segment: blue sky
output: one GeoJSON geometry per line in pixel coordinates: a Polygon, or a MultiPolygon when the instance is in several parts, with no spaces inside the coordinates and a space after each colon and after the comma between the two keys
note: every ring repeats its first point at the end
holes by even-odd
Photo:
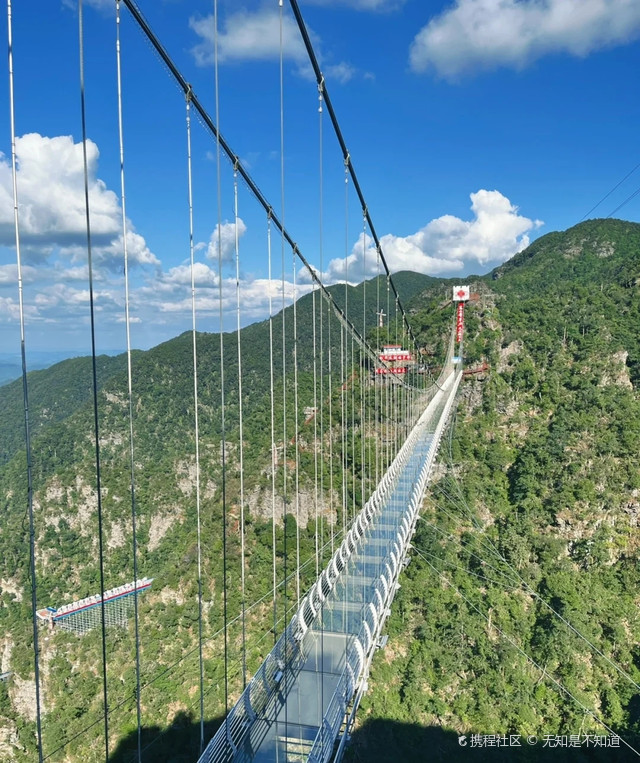
{"type": "MultiPolygon", "coordinates": [[[[357,175],[390,266],[450,277],[486,272],[542,234],[572,226],[640,162],[637,137],[640,109],[636,83],[640,62],[640,3],[634,0],[300,0],[357,175]]],[[[282,18],[284,69],[284,211],[281,204],[280,101],[280,14],[277,0],[218,0],[219,128],[311,262],[330,281],[358,281],[376,274],[376,260],[327,115],[318,113],[318,91],[286,0],[282,18]]],[[[86,251],[82,170],[77,6],[74,0],[47,0],[34,8],[14,2],[13,21],[18,179],[28,349],[85,353],[89,350],[86,251]]],[[[185,110],[183,97],[123,6],[122,43],[127,246],[131,267],[132,344],[145,349],[191,327],[185,110]]],[[[85,0],[85,69],[99,352],[124,348],[122,236],[115,53],[115,17],[112,0],[85,0]]],[[[233,171],[223,159],[220,172],[221,196],[218,205],[216,144],[194,119],[192,135],[198,324],[201,331],[219,330],[217,243],[220,228],[225,329],[235,322],[235,230],[233,171]]],[[[285,248],[274,230],[272,240],[272,282],[268,281],[266,216],[240,182],[238,231],[243,324],[264,317],[284,302],[310,289],[304,272],[294,274],[291,253],[285,248]]],[[[211,115],[215,114],[212,0],[140,0],[141,10],[211,115]]],[[[5,104],[0,143],[0,352],[19,350],[7,73],[0,79],[0,103],[5,104]]],[[[640,186],[638,169],[589,216],[606,217],[640,186]]],[[[614,216],[640,220],[640,195],[621,208],[614,216]]]]}

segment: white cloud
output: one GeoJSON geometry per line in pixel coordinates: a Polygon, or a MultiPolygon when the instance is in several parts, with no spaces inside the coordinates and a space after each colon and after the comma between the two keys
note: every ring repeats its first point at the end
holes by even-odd
{"type": "MultiPolygon", "coordinates": [[[[218,62],[278,60],[280,53],[280,15],[277,8],[265,7],[252,13],[243,9],[229,15],[224,21],[218,33],[218,62]]],[[[199,19],[192,17],[189,21],[189,26],[202,40],[191,50],[197,63],[202,66],[214,64],[214,16],[210,15],[199,19]]],[[[283,14],[282,24],[283,52],[284,57],[300,63],[306,62],[307,55],[295,21],[289,14],[283,14]]]]}
{"type": "Polygon", "coordinates": [[[454,78],[467,71],[507,66],[519,68],[547,54],[562,53],[583,57],[596,50],[625,43],[640,37],[640,2],[636,0],[456,0],[455,5],[434,18],[416,35],[410,50],[410,64],[415,71],[424,71],[432,67],[445,78],[454,78]]]}
{"type": "MultiPolygon", "coordinates": [[[[111,0],[84,0],[84,5],[95,8],[97,10],[113,14],[115,10],[115,3],[111,0]]],[[[62,5],[75,11],[76,11],[78,6],[77,0],[62,0],[62,5]]]]}
{"type": "MultiPolygon", "coordinates": [[[[430,275],[452,274],[463,269],[468,264],[485,266],[491,263],[500,264],[530,244],[528,232],[543,225],[541,221],[534,221],[520,215],[517,207],[498,191],[480,190],[470,195],[474,217],[470,222],[451,215],[445,215],[433,220],[417,232],[405,237],[388,234],[381,237],[380,241],[383,253],[391,271],[409,270],[430,275]]],[[[375,248],[371,237],[361,234],[349,257],[332,260],[324,277],[330,282],[345,280],[358,282],[379,272],[375,248]]]]}
{"type": "Polygon", "coordinates": [[[335,80],[341,84],[344,84],[351,80],[356,74],[356,69],[348,63],[342,62],[341,63],[327,66],[323,72],[328,80],[335,80]]]}
{"type": "MultiPolygon", "coordinates": [[[[135,292],[132,299],[135,313],[142,317],[142,322],[152,321],[157,324],[187,327],[190,323],[192,307],[190,285],[190,265],[183,264],[163,274],[156,274],[146,285],[135,292]]],[[[195,269],[196,281],[196,307],[198,322],[201,328],[209,324],[209,330],[217,331],[222,297],[222,310],[225,330],[232,330],[236,327],[237,309],[237,287],[235,277],[223,278],[221,290],[215,270],[202,263],[196,263],[195,269]]],[[[309,285],[298,283],[295,287],[291,281],[278,279],[242,278],[239,282],[242,326],[269,316],[269,301],[271,297],[273,313],[277,313],[282,308],[283,292],[286,305],[291,305],[295,293],[298,298],[312,289],[309,285]]]]}
{"type": "MultiPolygon", "coordinates": [[[[218,63],[252,61],[278,61],[280,56],[280,13],[277,7],[267,6],[253,12],[242,9],[227,16],[219,26],[218,37],[218,63]]],[[[297,24],[292,16],[285,12],[282,17],[282,47],[284,59],[292,61],[297,65],[297,74],[309,79],[315,79],[297,24]]],[[[201,40],[191,51],[198,66],[214,65],[215,24],[213,14],[202,18],[190,17],[189,26],[201,40]]],[[[353,78],[357,70],[346,61],[326,65],[325,75],[331,79],[343,84],[353,78]]],[[[318,57],[321,62],[323,58],[319,39],[312,30],[308,30],[318,57]]],[[[375,4],[377,0],[364,0],[368,2],[375,4]]],[[[383,5],[388,4],[382,0],[383,5]]]]}
{"type": "MultiPolygon", "coordinates": [[[[207,249],[207,258],[217,261],[219,247],[223,262],[230,261],[235,255],[236,226],[235,222],[225,222],[217,226],[212,233],[207,249]]],[[[242,237],[246,231],[246,226],[242,219],[238,217],[238,238],[242,237]]]]}
{"type": "MultiPolygon", "coordinates": [[[[0,324],[18,323],[20,318],[19,304],[17,299],[9,297],[4,297],[0,296],[0,324]]],[[[37,309],[29,305],[24,305],[24,311],[25,319],[29,320],[33,320],[37,318],[37,309]]]]}
{"type": "MultiPolygon", "coordinates": [[[[14,285],[17,290],[18,282],[18,271],[17,264],[9,264],[5,265],[0,265],[0,285],[14,285]]],[[[37,269],[31,266],[23,265],[22,268],[22,277],[23,283],[33,282],[37,276],[37,269]]]]}
{"type": "Polygon", "coordinates": [[[355,10],[368,11],[392,11],[398,9],[403,6],[406,0],[306,0],[306,4],[310,5],[325,6],[337,5],[346,6],[355,10]]]}
{"type": "MultiPolygon", "coordinates": [[[[44,261],[56,250],[75,259],[86,258],[86,219],[82,143],[74,143],[71,136],[46,137],[32,132],[16,139],[20,233],[25,255],[32,260],[44,261]]],[[[97,262],[116,268],[122,257],[122,223],[121,210],[117,196],[97,176],[99,152],[96,144],[89,140],[87,144],[87,156],[92,243],[97,262]]],[[[0,152],[0,244],[15,245],[11,159],[0,152]]],[[[143,237],[136,233],[132,224],[128,222],[127,240],[130,263],[159,265],[156,256],[148,249],[143,237]]]]}

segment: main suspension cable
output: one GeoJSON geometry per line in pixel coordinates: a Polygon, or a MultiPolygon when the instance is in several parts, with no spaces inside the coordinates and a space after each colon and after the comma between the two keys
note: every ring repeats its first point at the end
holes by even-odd
{"type": "Polygon", "coordinates": [[[255,198],[269,216],[273,224],[280,232],[287,244],[291,247],[317,287],[337,319],[348,327],[371,360],[377,364],[376,353],[361,335],[353,323],[339,306],[322,279],[322,273],[312,266],[302,253],[295,241],[274,212],[272,207],[251,177],[242,163],[239,155],[235,154],[212,119],[203,107],[189,84],[179,71],[169,55],[156,36],[133,0],[121,0],[126,6],[185,95],[190,91],[192,106],[199,116],[203,124],[215,138],[217,148],[225,154],[233,166],[237,166],[240,175],[255,198]]]}
{"type": "Polygon", "coordinates": [[[333,107],[320,66],[298,4],[297,0],[289,0],[293,12],[318,84],[322,89],[324,100],[347,167],[360,202],[363,213],[366,217],[376,248],[379,252],[387,276],[390,280],[398,306],[401,310],[403,321],[406,325],[408,333],[412,340],[414,347],[418,348],[418,342],[410,326],[407,315],[401,305],[398,293],[395,286],[391,280],[391,274],[383,252],[381,244],[375,229],[348,150],[333,107]]]}

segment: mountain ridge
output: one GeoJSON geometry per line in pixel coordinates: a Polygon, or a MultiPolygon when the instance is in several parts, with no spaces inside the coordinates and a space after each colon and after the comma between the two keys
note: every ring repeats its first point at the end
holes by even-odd
{"type": "MultiPolygon", "coordinates": [[[[568,683],[589,703],[604,710],[613,729],[633,735],[640,732],[640,714],[628,685],[596,656],[584,659],[584,643],[562,628],[539,601],[546,598],[640,683],[640,626],[633,591],[640,588],[634,527],[640,516],[640,477],[636,463],[640,440],[640,339],[640,301],[635,280],[640,260],[639,225],[620,221],[590,221],[563,232],[548,234],[486,276],[468,278],[477,298],[466,307],[466,365],[488,363],[483,381],[466,380],[454,431],[442,449],[442,463],[414,543],[477,606],[490,613],[489,625],[437,578],[417,553],[405,574],[389,625],[391,651],[377,655],[359,723],[367,761],[382,742],[375,736],[376,720],[442,728],[453,740],[466,733],[573,733],[580,728],[596,728],[497,636],[503,628],[551,674],[568,683]],[[486,555],[489,540],[535,592],[506,593],[495,581],[513,575],[498,557],[486,555]],[[614,248],[605,258],[597,254],[606,243],[614,248]]],[[[174,664],[191,651],[198,614],[195,604],[195,521],[190,399],[191,335],[186,333],[134,357],[137,484],[139,516],[139,571],[156,577],[155,588],[141,603],[143,665],[148,681],[158,680],[152,668],[174,664]]],[[[45,424],[34,437],[39,596],[41,604],[96,591],[95,536],[88,398],[66,416],[45,424]]],[[[33,722],[18,712],[20,692],[31,672],[26,555],[24,467],[17,448],[0,468],[1,645],[20,681],[0,689],[0,722],[17,734],[25,750],[32,750],[33,722]]],[[[268,319],[243,329],[243,345],[255,368],[247,376],[246,486],[252,493],[246,528],[252,598],[268,591],[272,527],[256,511],[262,486],[269,484],[268,319]]],[[[107,583],[120,582],[132,568],[127,533],[129,475],[124,371],[107,361],[100,393],[107,583]]],[[[46,670],[47,739],[64,739],[99,714],[99,680],[93,668],[101,658],[97,633],[83,637],[81,650],[74,636],[58,633],[42,647],[46,670]]],[[[199,334],[202,419],[203,564],[210,576],[204,632],[208,637],[220,627],[220,422],[216,409],[220,337],[199,334]]],[[[404,274],[401,279],[414,289],[405,304],[419,340],[440,355],[451,325],[450,280],[404,274]]],[[[178,662],[183,667],[146,688],[144,724],[171,727],[172,719],[163,707],[167,693],[175,697],[176,714],[188,707],[197,664],[178,662]]],[[[313,296],[299,302],[300,406],[308,402],[312,385],[310,357],[313,296]]],[[[375,326],[377,287],[346,287],[355,325],[375,326]]],[[[224,335],[229,437],[236,437],[235,334],[224,335]]],[[[229,605],[239,608],[239,538],[230,533],[229,605]]],[[[239,519],[237,455],[228,447],[228,508],[233,524],[239,519]]],[[[115,702],[123,700],[131,686],[131,673],[113,666],[109,679],[115,702]]],[[[219,682],[220,648],[213,638],[206,651],[208,681],[219,682]]],[[[113,633],[108,638],[109,657],[117,662],[128,653],[127,633],[113,633]]],[[[292,380],[282,376],[282,345],[274,347],[278,397],[292,380]]],[[[279,555],[296,528],[287,519],[275,529],[279,555]]],[[[54,370],[53,375],[74,369],[86,385],[86,360],[54,370]]],[[[313,523],[299,528],[304,549],[313,549],[313,523]]],[[[213,689],[205,711],[216,718],[221,702],[213,689]]],[[[264,654],[259,643],[250,649],[252,665],[264,654]]],[[[345,285],[330,286],[338,301],[345,295],[345,285]]],[[[82,744],[74,753],[85,761],[90,746],[82,744]]],[[[285,332],[292,332],[291,312],[285,312],[285,332]]],[[[280,341],[282,315],[273,320],[280,341]]],[[[126,716],[114,715],[113,723],[126,725],[126,716]]],[[[313,488],[301,478],[302,492],[313,488]]]]}

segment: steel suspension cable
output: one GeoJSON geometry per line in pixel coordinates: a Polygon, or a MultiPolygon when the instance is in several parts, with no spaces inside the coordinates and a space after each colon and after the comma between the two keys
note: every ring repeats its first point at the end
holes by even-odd
{"type": "MultiPolygon", "coordinates": [[[[228,653],[229,649],[227,626],[228,620],[227,539],[226,469],[226,428],[225,405],[224,340],[223,286],[222,225],[221,176],[221,147],[220,134],[216,131],[216,176],[217,198],[217,266],[220,333],[219,337],[220,367],[221,432],[221,467],[222,529],[223,551],[223,612],[224,634],[224,692],[225,722],[227,722],[229,703],[228,653]]],[[[215,110],[216,125],[220,125],[219,89],[219,61],[218,0],[214,0],[214,52],[215,110]]]]}
{"type": "MultiPolygon", "coordinates": [[[[347,463],[346,444],[347,436],[346,429],[345,402],[347,381],[346,368],[346,354],[344,325],[340,326],[340,390],[341,430],[341,484],[342,506],[342,522],[343,532],[346,532],[347,518],[347,463]]],[[[344,294],[344,306],[345,314],[349,316],[348,305],[348,278],[349,274],[348,269],[349,264],[348,255],[349,233],[349,188],[347,164],[345,160],[344,179],[345,219],[345,271],[344,294]]]]}
{"type": "Polygon", "coordinates": [[[192,345],[193,371],[195,459],[196,517],[197,551],[198,618],[199,695],[200,729],[200,755],[204,748],[204,669],[203,646],[203,600],[201,530],[201,489],[200,480],[199,417],[198,363],[197,342],[195,258],[193,212],[192,154],[191,147],[191,108],[190,95],[186,96],[187,163],[188,187],[190,271],[191,289],[192,345]]]}
{"type": "Polygon", "coordinates": [[[579,222],[582,222],[616,190],[633,174],[640,168],[640,163],[638,163],[615,185],[586,213],[582,217],[579,222]]]}
{"type": "Polygon", "coordinates": [[[347,465],[346,442],[346,428],[345,395],[347,383],[346,378],[346,353],[344,332],[344,327],[340,326],[340,422],[341,450],[340,459],[341,481],[341,492],[342,526],[343,532],[346,532],[347,514],[347,465]]]}
{"type": "MultiPolygon", "coordinates": [[[[319,303],[319,385],[320,449],[320,547],[324,547],[324,521],[326,510],[324,473],[325,469],[324,436],[325,429],[324,424],[325,409],[324,390],[324,301],[320,298],[319,303]]],[[[318,240],[319,265],[321,277],[323,277],[323,246],[324,208],[323,204],[324,184],[324,177],[323,173],[324,161],[323,145],[324,141],[323,128],[324,115],[322,86],[318,85],[318,143],[319,165],[318,181],[319,185],[318,208],[319,215],[318,240]]],[[[324,563],[324,557],[320,560],[324,563]]]]}
{"type": "MultiPolygon", "coordinates": [[[[311,64],[319,87],[321,87],[328,112],[346,164],[359,200],[363,213],[366,217],[374,241],[389,279],[392,277],[384,255],[381,244],[369,213],[367,205],[356,174],[330,98],[322,72],[298,4],[297,0],[289,0],[311,64]]],[[[394,284],[392,283],[394,294],[402,311],[403,320],[406,324],[408,332],[412,339],[414,347],[418,348],[418,342],[412,331],[406,314],[400,303],[399,295],[394,284]]]]}
{"type": "Polygon", "coordinates": [[[324,299],[340,322],[344,322],[362,346],[370,359],[375,361],[376,354],[338,305],[332,294],[322,280],[321,275],[309,262],[302,253],[295,241],[274,212],[272,207],[244,167],[239,156],[235,154],[220,132],[219,128],[203,107],[189,84],[177,68],[173,61],[152,30],[133,0],[120,0],[127,7],[160,58],[185,94],[191,91],[191,103],[203,124],[215,138],[216,144],[225,154],[233,166],[237,166],[240,175],[255,198],[269,216],[272,223],[280,232],[289,246],[294,250],[301,263],[308,272],[312,280],[317,286],[324,299]]]}
{"type": "MultiPolygon", "coordinates": [[[[365,486],[370,484],[370,472],[367,479],[366,466],[366,433],[367,429],[366,424],[364,399],[365,376],[364,359],[362,353],[359,351],[358,362],[358,369],[360,385],[360,418],[361,452],[360,456],[361,464],[361,503],[364,504],[366,495],[365,486]]],[[[363,326],[362,333],[366,340],[367,335],[366,308],[367,304],[366,293],[366,275],[367,271],[366,262],[366,219],[363,214],[363,265],[362,272],[363,294],[363,326]]]]}
{"type": "Polygon", "coordinates": [[[640,194],[640,187],[633,192],[623,201],[617,206],[607,215],[607,219],[611,218],[615,214],[621,209],[628,203],[640,194]]]}
{"type": "MultiPolygon", "coordinates": [[[[125,328],[126,338],[129,439],[131,513],[132,537],[132,556],[135,586],[138,580],[137,517],[135,466],[134,429],[133,422],[134,412],[132,371],[130,322],[130,297],[129,264],[127,236],[124,147],[121,47],[121,26],[120,1],[116,0],[116,45],[118,121],[121,200],[121,217],[123,244],[125,296],[125,328]]],[[[141,719],[140,678],[141,674],[138,594],[133,595],[135,647],[136,680],[137,759],[141,763],[142,758],[141,745],[142,724],[141,719]]]]}
{"type": "MultiPolygon", "coordinates": [[[[287,486],[288,471],[287,466],[287,371],[286,312],[286,274],[285,239],[281,235],[281,344],[282,358],[281,362],[282,374],[282,399],[283,415],[282,432],[283,444],[282,491],[283,551],[283,559],[284,579],[287,580],[288,544],[288,537],[286,520],[288,495],[287,486]]],[[[284,158],[284,69],[283,46],[283,1],[279,0],[279,79],[280,153],[280,178],[281,214],[284,226],[285,199],[284,158]]],[[[285,614],[287,609],[287,588],[285,584],[284,591],[284,608],[285,614]]]]}
{"type": "MultiPolygon", "coordinates": [[[[286,348],[285,279],[286,266],[285,261],[285,239],[281,235],[282,301],[282,377],[283,413],[283,492],[282,496],[283,512],[283,532],[284,536],[283,573],[285,582],[284,589],[284,614],[286,622],[288,603],[287,579],[288,559],[287,502],[287,402],[286,348]]],[[[283,0],[279,0],[279,85],[280,107],[280,173],[281,213],[283,224],[285,224],[285,165],[284,142],[284,73],[283,0]]],[[[285,743],[285,760],[288,756],[288,702],[284,704],[285,743]]],[[[284,654],[284,673],[287,674],[287,650],[284,654]]]]}
{"type": "Polygon", "coordinates": [[[233,176],[234,202],[234,236],[236,275],[236,317],[238,380],[239,434],[240,499],[240,529],[241,551],[241,606],[242,618],[241,622],[242,632],[242,664],[243,690],[246,686],[247,669],[246,658],[246,570],[245,523],[244,459],[243,384],[241,334],[241,305],[240,282],[239,218],[238,195],[238,173],[236,165],[233,176]]]}
{"type": "Polygon", "coordinates": [[[313,421],[314,433],[313,437],[314,467],[314,510],[315,524],[314,539],[315,561],[315,576],[318,577],[320,573],[319,561],[319,477],[318,468],[319,464],[318,459],[318,398],[317,385],[318,381],[317,356],[317,335],[316,327],[317,321],[316,288],[314,284],[312,295],[312,310],[313,316],[312,325],[313,369],[313,421]]]}
{"type": "Polygon", "coordinates": [[[331,329],[331,318],[330,313],[327,322],[327,338],[328,370],[327,374],[328,378],[328,427],[329,449],[329,517],[331,544],[331,556],[334,552],[334,526],[337,522],[337,511],[334,518],[334,459],[333,436],[333,411],[332,356],[331,329]]]}
{"type": "MultiPolygon", "coordinates": [[[[374,416],[375,428],[373,432],[375,448],[375,484],[378,484],[381,478],[381,466],[380,459],[381,457],[380,438],[382,430],[380,419],[380,407],[381,389],[375,374],[376,368],[373,369],[374,375],[374,416]]],[[[376,314],[379,318],[380,324],[383,324],[383,318],[380,305],[380,256],[378,251],[376,251],[376,314]]],[[[378,330],[378,346],[382,337],[382,332],[378,330]]]]}
{"type": "MultiPolygon", "coordinates": [[[[319,403],[320,427],[320,532],[321,566],[324,566],[324,521],[326,512],[325,485],[324,475],[325,467],[324,435],[325,431],[324,366],[324,299],[319,299],[319,388],[320,392],[319,403]]],[[[321,278],[323,278],[324,256],[323,246],[324,240],[324,136],[323,128],[324,115],[322,86],[318,84],[318,236],[319,265],[321,278]]],[[[324,708],[324,660],[320,657],[319,707],[324,708]]],[[[324,653],[324,617],[320,617],[320,649],[324,653]]],[[[316,578],[320,575],[317,564],[316,578]]],[[[331,544],[333,547],[333,536],[331,532],[331,544]]],[[[324,602],[322,606],[324,612],[324,602]]]]}
{"type": "Polygon", "coordinates": [[[269,296],[269,352],[270,362],[269,366],[270,386],[270,424],[271,446],[271,485],[272,531],[272,575],[273,597],[273,626],[274,646],[277,640],[277,575],[276,552],[276,473],[278,461],[275,438],[275,397],[274,374],[274,343],[273,320],[272,275],[272,251],[271,228],[271,214],[267,216],[267,244],[268,266],[269,296]]]}
{"type": "MultiPolygon", "coordinates": [[[[299,443],[299,407],[298,384],[298,358],[297,354],[298,338],[297,315],[297,292],[296,257],[294,252],[293,257],[293,351],[294,377],[294,421],[295,443],[295,505],[296,527],[296,571],[300,566],[300,532],[299,475],[300,462],[299,443]]],[[[300,603],[300,576],[296,573],[296,596],[298,607],[300,603]]]]}
{"type": "Polygon", "coordinates": [[[96,328],[91,227],[90,213],[86,121],[84,62],[84,42],[83,1],[79,0],[78,7],[79,31],[80,89],[84,191],[89,287],[90,328],[92,369],[93,424],[94,428],[97,503],[99,570],[101,610],[102,689],[104,710],[104,729],[105,763],[109,761],[109,730],[108,717],[109,713],[107,675],[106,619],[104,603],[105,581],[104,556],[103,518],[99,429],[96,335],[96,328]]]}
{"type": "Polygon", "coordinates": [[[31,578],[31,606],[36,712],[36,732],[38,756],[39,763],[43,762],[42,717],[40,686],[39,641],[37,614],[37,583],[35,559],[35,524],[33,494],[33,480],[31,434],[27,369],[25,319],[22,265],[17,176],[17,166],[13,54],[12,11],[12,0],[7,0],[8,54],[9,100],[12,170],[13,211],[17,274],[20,334],[21,366],[25,440],[27,487],[27,509],[29,521],[29,574],[31,578]]]}
{"type": "MultiPolygon", "coordinates": [[[[386,418],[385,425],[385,457],[384,468],[385,472],[390,465],[391,460],[390,455],[390,411],[391,381],[385,374],[385,414],[386,418]]],[[[391,326],[390,303],[390,277],[387,273],[386,279],[387,291],[387,317],[388,325],[391,326]]],[[[390,330],[387,342],[391,340],[390,330]]]]}
{"type": "Polygon", "coordinates": [[[351,499],[351,510],[350,521],[354,519],[357,513],[356,504],[356,449],[355,434],[356,430],[355,409],[355,389],[356,373],[354,339],[351,335],[350,371],[351,409],[351,487],[352,494],[351,499]]]}

